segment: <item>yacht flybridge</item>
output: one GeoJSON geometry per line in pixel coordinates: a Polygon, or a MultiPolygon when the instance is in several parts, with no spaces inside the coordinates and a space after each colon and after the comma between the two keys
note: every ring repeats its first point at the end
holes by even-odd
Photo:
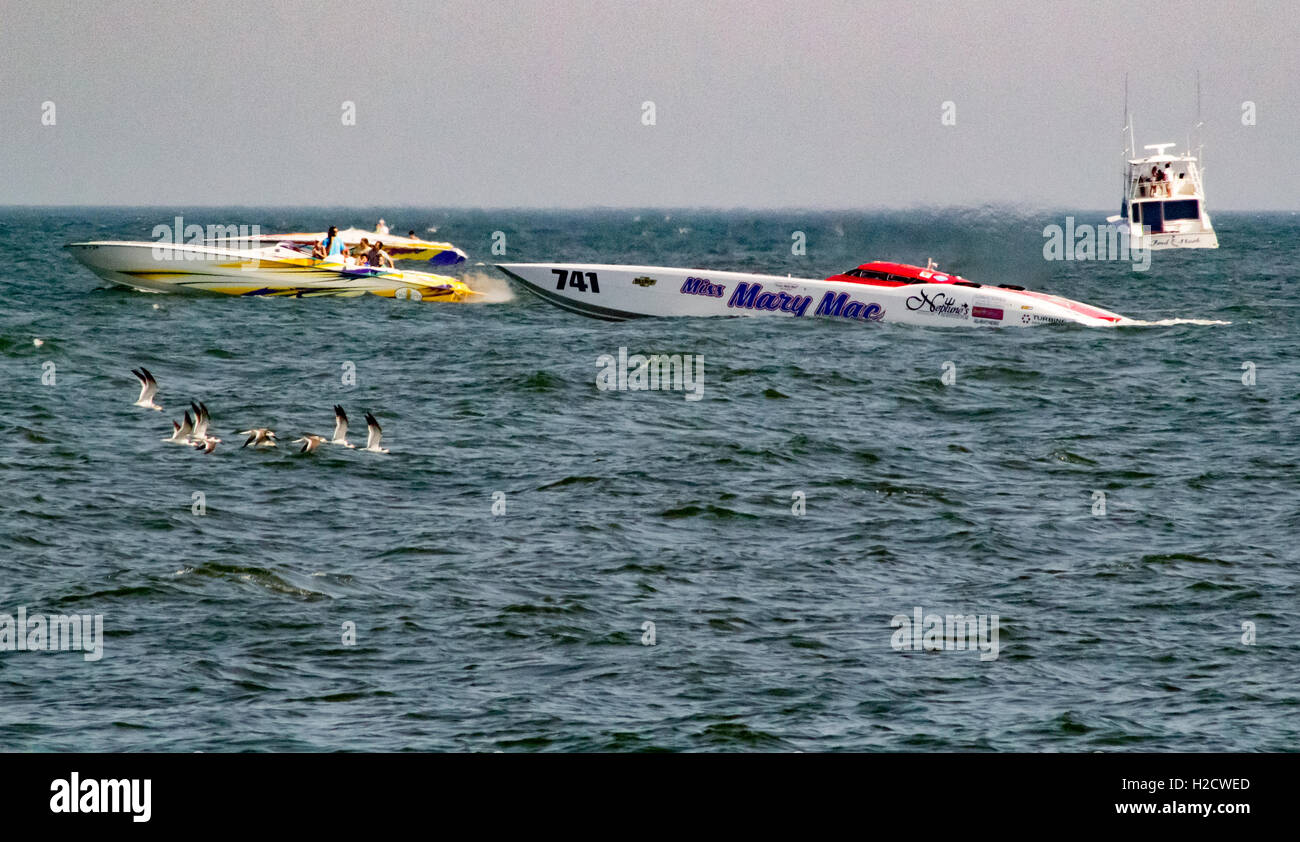
{"type": "Polygon", "coordinates": [[[1161,143],[1143,147],[1151,153],[1143,157],[1127,157],[1124,179],[1124,193],[1119,220],[1128,222],[1132,247],[1156,249],[1183,248],[1218,248],[1218,241],[1206,208],[1202,172],[1197,158],[1188,152],[1180,155],[1167,152],[1175,143],[1161,143]]]}

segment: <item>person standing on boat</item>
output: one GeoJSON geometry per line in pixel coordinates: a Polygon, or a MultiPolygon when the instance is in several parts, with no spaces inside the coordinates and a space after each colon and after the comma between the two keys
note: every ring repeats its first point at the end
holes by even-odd
{"type": "Polygon", "coordinates": [[[379,235],[386,235],[389,233],[389,229],[385,222],[385,220],[381,218],[376,227],[375,232],[379,235]]]}

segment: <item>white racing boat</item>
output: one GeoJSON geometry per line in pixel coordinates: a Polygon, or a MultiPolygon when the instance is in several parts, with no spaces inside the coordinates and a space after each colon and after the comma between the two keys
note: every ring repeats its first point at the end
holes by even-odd
{"type": "Polygon", "coordinates": [[[314,259],[310,256],[311,244],[288,242],[251,248],[209,245],[190,245],[161,242],[100,241],[75,243],[66,246],[76,259],[101,278],[131,288],[155,292],[205,292],[244,296],[285,297],[357,296],[365,294],[415,300],[462,301],[474,293],[459,279],[421,272],[360,266],[347,261],[314,259]]]}
{"type": "Polygon", "coordinates": [[[641,317],[690,316],[753,316],[820,317],[861,322],[890,322],[936,326],[1025,326],[1043,324],[1118,325],[1132,322],[1119,314],[1049,294],[1029,291],[1020,286],[979,284],[938,270],[932,263],[926,268],[890,262],[872,262],[822,280],[698,269],[592,264],[500,264],[498,268],[526,289],[558,307],[595,318],[618,321],[641,317]]]}

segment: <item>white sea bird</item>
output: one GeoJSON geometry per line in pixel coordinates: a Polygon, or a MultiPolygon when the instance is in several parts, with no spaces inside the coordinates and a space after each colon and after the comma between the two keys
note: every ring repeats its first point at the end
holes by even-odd
{"type": "Polygon", "coordinates": [[[291,443],[297,443],[302,442],[303,446],[300,453],[314,453],[319,445],[328,441],[324,436],[309,434],[305,434],[302,438],[296,439],[291,443]]]}
{"type": "Polygon", "coordinates": [[[209,411],[205,404],[201,401],[196,403],[192,402],[191,406],[195,414],[194,429],[191,435],[192,440],[201,441],[212,439],[216,442],[220,442],[221,438],[216,438],[208,435],[207,430],[211,420],[209,411]]]}
{"type": "Polygon", "coordinates": [[[380,453],[389,453],[389,451],[380,447],[380,443],[382,438],[382,429],[372,413],[367,412],[365,416],[368,428],[368,436],[365,451],[380,453]]]}
{"type": "Polygon", "coordinates": [[[193,430],[193,426],[188,410],[183,415],[183,423],[172,422],[173,430],[173,435],[169,438],[161,440],[170,443],[186,444],[190,443],[189,438],[193,430]]]}
{"type": "Polygon", "coordinates": [[[354,448],[356,446],[347,441],[348,419],[344,409],[338,405],[334,405],[335,419],[335,426],[333,436],[330,443],[344,446],[348,448],[354,448]]]}
{"type": "Polygon", "coordinates": [[[162,407],[156,404],[153,399],[158,390],[157,382],[151,373],[146,369],[142,367],[138,370],[131,371],[141,382],[141,392],[134,405],[150,409],[161,411],[162,407]]]}
{"type": "Polygon", "coordinates": [[[268,428],[254,428],[252,429],[238,432],[237,435],[244,435],[249,437],[242,446],[241,449],[252,445],[256,447],[277,447],[275,431],[268,428]]]}

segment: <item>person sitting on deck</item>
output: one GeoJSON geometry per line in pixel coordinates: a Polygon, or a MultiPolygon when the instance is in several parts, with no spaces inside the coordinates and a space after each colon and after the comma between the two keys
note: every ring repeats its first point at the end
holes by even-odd
{"type": "Polygon", "coordinates": [[[387,253],[383,251],[383,241],[377,241],[367,255],[368,266],[377,267],[393,268],[394,264],[391,258],[387,253]]]}
{"type": "Polygon", "coordinates": [[[354,247],[349,251],[349,255],[356,261],[357,265],[365,265],[366,256],[371,247],[368,238],[363,237],[358,245],[354,247]]]}

